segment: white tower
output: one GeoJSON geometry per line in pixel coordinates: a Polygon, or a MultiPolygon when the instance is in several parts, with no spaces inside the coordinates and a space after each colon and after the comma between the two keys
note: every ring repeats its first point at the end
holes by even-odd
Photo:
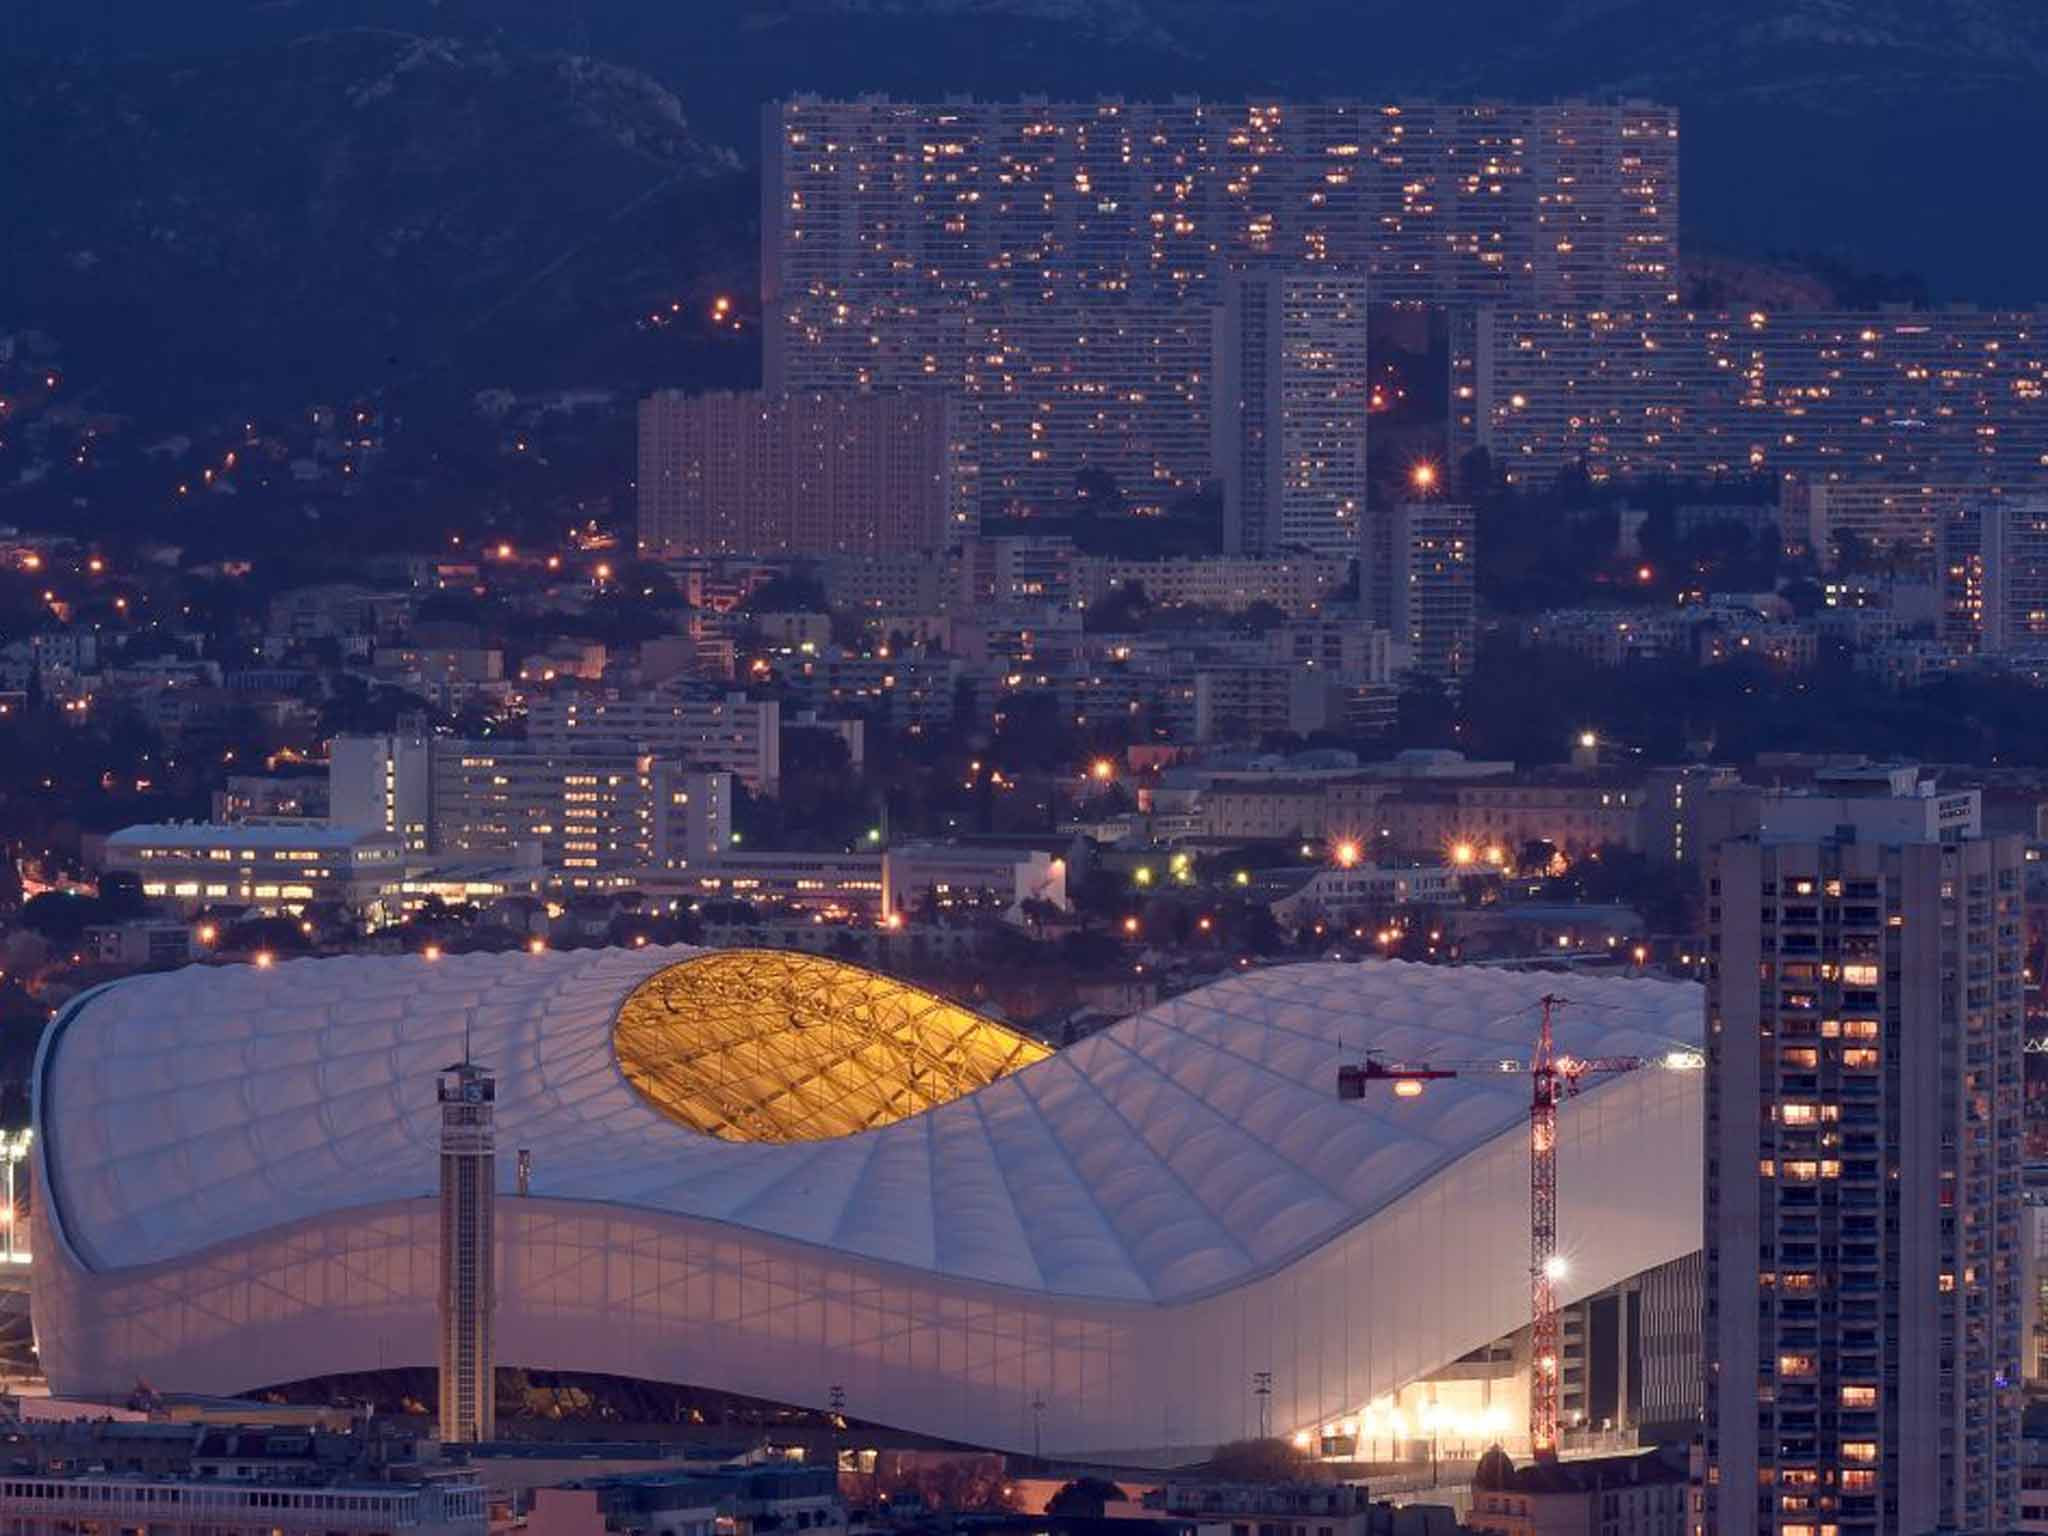
{"type": "Polygon", "coordinates": [[[437,1079],[441,1118],[440,1156],[439,1427],[445,1442],[478,1442],[494,1437],[494,1373],[493,1369],[495,1148],[493,1125],[495,1081],[466,1056],[437,1079]]]}

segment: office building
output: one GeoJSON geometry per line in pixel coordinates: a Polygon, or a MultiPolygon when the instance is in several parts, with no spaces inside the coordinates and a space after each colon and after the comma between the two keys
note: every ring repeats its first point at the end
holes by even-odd
{"type": "Polygon", "coordinates": [[[1437,501],[1414,501],[1395,504],[1375,520],[1369,569],[1375,614],[1392,633],[1402,668],[1454,685],[1471,671],[1476,639],[1476,515],[1472,505],[1437,501]]]}
{"type": "Polygon", "coordinates": [[[1357,555],[1366,496],[1368,393],[1367,286],[1362,276],[1329,270],[1299,273],[1263,270],[1231,276],[1224,286],[1215,414],[1215,467],[1223,486],[1225,552],[1269,556],[1286,551],[1342,560],[1357,555]]]}
{"type": "Polygon", "coordinates": [[[1454,316],[1451,370],[1453,462],[1480,448],[1511,483],[1546,483],[1563,470],[1580,466],[1594,479],[1711,478],[1763,473],[1810,483],[1878,479],[1897,485],[2019,482],[2040,475],[2048,461],[2048,319],[2039,311],[1706,313],[1681,310],[1521,311],[1497,308],[1454,316]]]}
{"type": "Polygon", "coordinates": [[[2021,1058],[2024,927],[2022,840],[1982,835],[1980,796],[1916,786],[1905,795],[1777,795],[1762,800],[1757,829],[1710,854],[1710,921],[1715,961],[1708,1001],[1706,1529],[1717,1532],[1913,1536],[1927,1531],[2005,1532],[2016,1519],[2019,1463],[2021,1058]]]}
{"type": "Polygon", "coordinates": [[[1949,508],[1939,525],[1938,578],[1941,638],[1954,651],[1993,656],[2048,647],[2048,494],[1975,495],[1949,508]]]}
{"type": "Polygon", "coordinates": [[[1127,103],[829,101],[800,97],[767,105],[763,114],[762,279],[768,389],[774,392],[901,385],[957,371],[936,314],[995,315],[1023,310],[1220,303],[1222,279],[1237,269],[1358,269],[1378,302],[1634,309],[1665,302],[1677,286],[1678,126],[1674,110],[1649,104],[1127,103]]]}
{"type": "Polygon", "coordinates": [[[637,488],[640,550],[650,558],[689,555],[867,555],[940,549],[973,532],[975,517],[971,462],[962,453],[951,405],[942,393],[687,394],[665,390],[640,401],[637,488]]]}
{"type": "Polygon", "coordinates": [[[443,1442],[476,1443],[495,1439],[494,1343],[496,1282],[495,1078],[468,1058],[469,1042],[465,1037],[463,1059],[436,1079],[440,1116],[439,1167],[440,1242],[438,1252],[438,1433],[443,1442]]]}
{"type": "MultiPolygon", "coordinates": [[[[434,1363],[440,1214],[425,1190],[435,1108],[421,1064],[488,1063],[497,1143],[533,1152],[532,1198],[498,1198],[495,1360],[503,1369],[616,1376],[825,1411],[842,1385],[849,1417],[946,1441],[1119,1465],[1185,1466],[1262,1427],[1252,1373],[1271,1372],[1270,1433],[1337,1440],[1414,1383],[1445,1377],[1439,1400],[1512,1446],[1525,1440],[1526,1374],[1504,1361],[1491,1397],[1449,1391],[1476,1350],[1528,1353],[1527,1080],[1498,1072],[1436,1082],[1421,1100],[1352,1105],[1334,1093],[1337,1066],[1372,1050],[1490,1059],[1527,1052],[1531,1010],[1556,977],[1485,968],[1322,963],[1262,968],[1190,990],[1061,1052],[936,995],[819,955],[653,947],[311,960],[132,977],[75,997],[50,1025],[37,1070],[34,1227],[39,1355],[56,1393],[233,1392],[434,1363]]],[[[1702,1072],[1643,1070],[1593,1084],[1559,1112],[1566,1307],[1699,1251],[1702,1072]]],[[[1701,1039],[1701,990],[1686,982],[1575,975],[1558,1047],[1577,1055],[1658,1055],[1701,1039]]]]}

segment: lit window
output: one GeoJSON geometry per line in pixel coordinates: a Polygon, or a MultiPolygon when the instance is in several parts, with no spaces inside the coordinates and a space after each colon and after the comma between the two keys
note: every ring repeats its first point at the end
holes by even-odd
{"type": "Polygon", "coordinates": [[[1877,1387],[1870,1385],[1858,1385],[1844,1384],[1841,1388],[1841,1405],[1846,1408],[1875,1408],[1877,1401],[1877,1387]]]}

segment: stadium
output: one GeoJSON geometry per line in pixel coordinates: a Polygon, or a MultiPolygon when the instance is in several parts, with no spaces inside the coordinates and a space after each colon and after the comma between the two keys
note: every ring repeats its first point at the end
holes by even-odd
{"type": "MultiPolygon", "coordinates": [[[[1562,992],[1561,1049],[1663,1062],[1700,1044],[1700,990],[1687,982],[1384,963],[1294,965],[1251,970],[1184,994],[1058,1052],[950,1002],[839,961],[779,952],[650,948],[205,966],[127,979],[74,999],[46,1034],[36,1071],[36,1324],[52,1390],[80,1397],[133,1389],[232,1394],[436,1359],[436,1073],[468,1050],[497,1077],[497,1365],[680,1384],[816,1411],[840,1394],[850,1417],[955,1443],[1131,1464],[1181,1464],[1264,1427],[1335,1455],[1444,1432],[1513,1442],[1526,1416],[1529,1287],[1528,1078],[1469,1071],[1408,1094],[1339,1101],[1336,1068],[1372,1049],[1399,1060],[1525,1057],[1541,993],[1562,992]],[[530,1155],[530,1189],[519,1193],[514,1151],[530,1155]]],[[[1559,1130],[1564,1300],[1579,1309],[1580,1422],[1697,1409],[1697,1378],[1658,1383],[1658,1359],[1697,1361],[1702,1073],[1643,1069],[1596,1082],[1563,1106],[1559,1130]],[[1616,1325],[1627,1349],[1621,1388],[1604,1365],[1616,1325]]]]}

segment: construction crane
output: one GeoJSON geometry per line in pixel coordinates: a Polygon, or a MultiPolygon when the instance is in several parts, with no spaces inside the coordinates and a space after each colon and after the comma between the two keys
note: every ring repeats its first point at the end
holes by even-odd
{"type": "Polygon", "coordinates": [[[1555,1287],[1567,1268],[1557,1246],[1557,1110],[1561,1099],[1577,1095],[1586,1079],[1654,1067],[1695,1071],[1704,1064],[1698,1052],[1675,1051],[1661,1059],[1627,1056],[1584,1058],[1556,1052],[1553,1030],[1554,1015],[1567,1000],[1547,994],[1540,1001],[1540,1024],[1533,1057],[1449,1061],[1389,1062],[1380,1052],[1368,1051],[1364,1062],[1339,1064],[1339,1099],[1363,1100],[1370,1084],[1385,1083],[1398,1098],[1419,1098],[1431,1081],[1484,1074],[1527,1074],[1531,1084],[1530,1137],[1531,1174],[1530,1287],[1532,1338],[1529,1424],[1534,1455],[1544,1459],[1555,1458],[1559,1446],[1562,1342],[1555,1287]]]}

